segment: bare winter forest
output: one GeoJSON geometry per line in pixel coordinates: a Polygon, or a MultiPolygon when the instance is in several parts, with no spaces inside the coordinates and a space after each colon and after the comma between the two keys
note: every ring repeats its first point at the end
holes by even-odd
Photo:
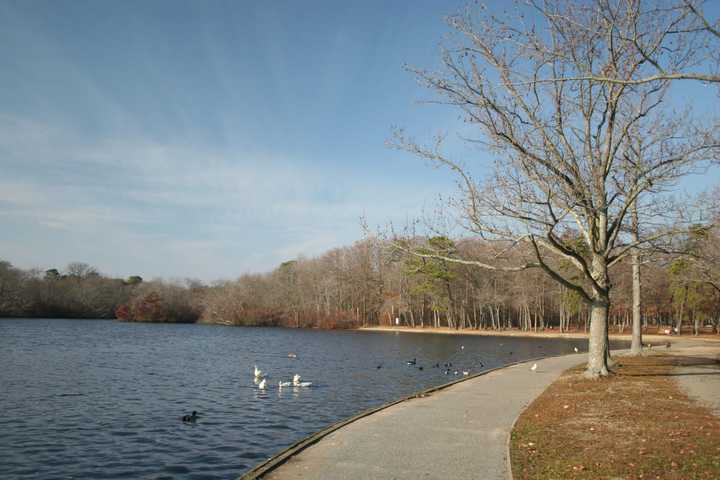
{"type": "MultiPolygon", "coordinates": [[[[368,239],[347,247],[334,249],[316,258],[286,261],[270,273],[245,275],[236,280],[209,285],[189,280],[180,282],[144,281],[138,276],[125,279],[107,278],[86,264],[72,263],[63,271],[20,270],[5,262],[0,263],[0,316],[100,318],[153,322],[200,322],[229,325],[255,325],[312,328],[353,328],[361,326],[393,325],[398,318],[401,325],[417,327],[445,327],[461,329],[500,329],[586,331],[590,312],[579,296],[551,279],[539,269],[515,273],[488,271],[461,264],[406,254],[392,242],[368,239]]],[[[694,230],[683,237],[683,255],[655,252],[648,255],[642,263],[642,319],[647,331],[682,323],[685,332],[713,331],[720,334],[720,229],[694,230]]],[[[633,315],[630,260],[616,264],[611,271],[613,293],[610,317],[612,331],[627,332],[633,315]]],[[[499,258],[494,248],[478,240],[451,241],[442,237],[414,240],[415,245],[442,246],[456,258],[499,258]]]]}

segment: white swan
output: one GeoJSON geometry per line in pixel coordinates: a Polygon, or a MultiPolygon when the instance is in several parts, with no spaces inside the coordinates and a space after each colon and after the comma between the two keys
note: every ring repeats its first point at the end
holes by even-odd
{"type": "Polygon", "coordinates": [[[264,378],[265,375],[264,374],[260,369],[259,370],[256,364],[254,367],[254,375],[256,380],[258,380],[264,378]]]}
{"type": "Polygon", "coordinates": [[[258,388],[262,390],[264,390],[266,387],[266,383],[267,383],[265,379],[264,379],[258,384],[258,388]]]}
{"type": "Polygon", "coordinates": [[[301,377],[298,373],[293,376],[293,380],[292,382],[293,386],[298,387],[310,387],[312,384],[312,382],[301,382],[301,377]]]}
{"type": "Polygon", "coordinates": [[[288,381],[287,382],[279,381],[278,382],[278,388],[281,389],[284,387],[288,387],[292,385],[292,382],[288,381]]]}

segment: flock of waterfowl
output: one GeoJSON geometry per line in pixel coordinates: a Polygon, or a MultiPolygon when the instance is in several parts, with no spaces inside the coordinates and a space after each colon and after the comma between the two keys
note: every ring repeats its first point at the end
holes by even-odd
{"type": "MultiPolygon", "coordinates": [[[[294,374],[292,381],[278,381],[278,389],[282,389],[284,387],[311,387],[313,382],[305,382],[301,381],[301,376],[298,374],[294,374]]],[[[257,385],[258,389],[263,390],[267,389],[267,379],[265,373],[255,365],[254,368],[254,380],[257,385]]],[[[296,354],[292,353],[288,354],[288,358],[297,358],[296,354]]]]}
{"type": "MultiPolygon", "coordinates": [[[[277,384],[278,390],[289,387],[298,388],[305,388],[313,386],[313,382],[303,382],[300,374],[294,374],[292,381],[285,381],[279,380],[277,384]]],[[[469,376],[470,370],[462,370],[454,369],[452,362],[448,361],[441,365],[439,362],[434,364],[432,368],[442,369],[443,375],[465,376],[469,376]]],[[[259,390],[266,390],[268,386],[267,379],[267,375],[255,365],[254,368],[254,381],[259,390]]],[[[185,415],[181,417],[183,422],[190,423],[195,423],[199,415],[195,410],[191,415],[185,415]]],[[[421,371],[425,368],[421,365],[417,365],[417,358],[405,361],[406,365],[414,367],[421,371]]],[[[538,367],[538,363],[533,363],[529,370],[536,372],[538,367]]],[[[288,358],[297,358],[296,353],[288,353],[288,358]]],[[[384,364],[380,363],[376,368],[379,369],[383,368],[384,364]]],[[[480,361],[478,367],[483,368],[484,364],[480,361]]],[[[578,353],[579,349],[574,346],[574,352],[578,353]]],[[[460,345],[460,350],[464,351],[464,346],[460,345]]]]}
{"type": "MultiPolygon", "coordinates": [[[[441,365],[439,362],[433,365],[432,368],[442,369],[442,373],[445,375],[451,375],[451,374],[456,376],[460,375],[467,376],[470,374],[470,370],[454,369],[452,362],[448,361],[441,365]]],[[[405,361],[406,365],[417,368],[420,372],[424,370],[424,365],[418,365],[417,358],[413,358],[413,359],[405,361]]],[[[379,369],[383,368],[384,364],[380,362],[376,368],[379,369]]],[[[483,369],[484,365],[483,362],[479,360],[479,367],[483,369]]],[[[465,346],[461,345],[459,350],[463,351],[465,346]]],[[[455,357],[453,355],[451,358],[455,357]]]]}
{"type": "MultiPolygon", "coordinates": [[[[278,381],[278,389],[280,390],[284,387],[311,387],[313,382],[302,382],[300,374],[294,374],[292,381],[278,381]]],[[[263,377],[257,378],[256,376],[255,380],[259,390],[265,390],[267,386],[267,379],[263,377]]]]}

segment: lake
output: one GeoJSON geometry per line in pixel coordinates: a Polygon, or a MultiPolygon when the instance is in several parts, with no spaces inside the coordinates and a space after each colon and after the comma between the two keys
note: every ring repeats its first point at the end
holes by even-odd
{"type": "Polygon", "coordinates": [[[573,346],[586,350],[585,340],[539,339],[346,331],[322,331],[192,325],[123,323],[103,320],[0,319],[0,478],[112,478],[225,479],[237,477],[260,462],[307,435],[361,411],[457,378],[453,370],[475,372],[521,360],[572,352],[573,346]],[[289,381],[296,372],[313,387],[277,389],[278,380],[289,381]],[[254,364],[269,375],[267,391],[259,391],[253,379],[254,364]],[[179,418],[195,409],[202,414],[196,424],[184,424],[179,418]],[[445,374],[444,363],[452,363],[451,373],[445,374]],[[405,362],[417,358],[415,367],[405,362]]]}

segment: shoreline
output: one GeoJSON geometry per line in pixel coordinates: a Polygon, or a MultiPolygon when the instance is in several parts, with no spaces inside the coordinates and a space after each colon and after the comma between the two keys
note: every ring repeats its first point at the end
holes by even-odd
{"type": "MultiPolygon", "coordinates": [[[[582,332],[561,332],[549,330],[535,332],[533,331],[523,331],[515,329],[511,330],[478,330],[470,329],[458,330],[445,327],[437,328],[427,327],[423,328],[417,327],[414,328],[410,327],[379,326],[375,327],[358,327],[356,331],[411,333],[426,334],[457,335],[470,335],[500,337],[552,338],[579,339],[588,339],[588,333],[582,332]]],[[[643,339],[653,341],[668,341],[673,342],[686,339],[692,339],[716,341],[720,342],[720,335],[716,334],[703,334],[698,336],[688,335],[668,335],[653,333],[643,333],[643,339]]],[[[631,340],[631,333],[610,333],[609,338],[617,340],[631,340]]]]}
{"type": "MultiPolygon", "coordinates": [[[[357,460],[358,448],[364,449],[377,444],[378,435],[393,435],[395,424],[392,420],[393,416],[409,409],[415,409],[420,418],[427,418],[429,402],[439,402],[438,396],[456,395],[461,392],[458,388],[476,388],[481,394],[474,394],[472,398],[494,395],[498,382],[504,377],[520,377],[506,382],[503,389],[508,395],[521,397],[515,406],[516,411],[508,418],[504,438],[497,438],[498,429],[495,423],[496,415],[482,415],[474,421],[474,429],[485,430],[487,445],[499,450],[481,461],[495,463],[495,469],[505,469],[501,475],[503,479],[512,474],[510,451],[511,435],[519,418],[535,399],[545,391],[557,378],[547,380],[547,385],[531,387],[525,383],[529,380],[538,380],[549,374],[558,377],[569,368],[582,365],[585,354],[569,353],[514,362],[415,393],[411,395],[359,413],[309,435],[257,465],[240,476],[238,480],[254,480],[262,477],[274,480],[284,480],[300,478],[325,479],[330,466],[338,471],[338,479],[361,468],[392,469],[408,467],[404,462],[397,463],[396,458],[417,457],[416,447],[410,452],[374,455],[374,460],[383,463],[363,463],[357,460]],[[536,362],[541,366],[537,372],[531,372],[526,366],[536,362]],[[471,380],[485,382],[485,387],[475,387],[471,380]],[[337,455],[340,450],[345,451],[346,458],[337,455]],[[551,363],[556,365],[552,368],[545,367],[551,363]],[[385,428],[389,423],[393,428],[385,428]],[[483,425],[489,422],[493,425],[483,425]]],[[[678,351],[673,351],[670,355],[687,354],[685,350],[690,348],[695,355],[703,355],[708,347],[715,353],[718,347],[707,345],[703,348],[702,343],[708,339],[684,336],[674,340],[682,341],[678,351]],[[701,345],[694,345],[698,340],[701,345]]],[[[355,329],[374,331],[455,334],[454,330],[438,332],[433,329],[420,330],[374,327],[366,329],[355,329]]],[[[502,397],[506,402],[490,402],[490,405],[500,405],[498,415],[507,413],[507,397],[502,397]]],[[[463,407],[457,418],[458,425],[467,423],[467,410],[463,407]]],[[[390,442],[393,450],[401,449],[406,442],[390,442]]],[[[400,422],[404,425],[427,425],[427,422],[400,422]]],[[[626,353],[627,349],[614,350],[616,354],[626,353]]],[[[667,336],[646,334],[665,340],[667,336]]],[[[447,402],[443,401],[442,411],[446,410],[447,402]]],[[[579,338],[577,333],[565,338],[579,338]]],[[[368,478],[350,475],[346,478],[368,478]]],[[[492,475],[487,478],[500,478],[492,475]]]]}
{"type": "Polygon", "coordinates": [[[328,426],[303,438],[264,461],[257,464],[250,470],[241,475],[237,480],[256,480],[274,472],[291,460],[309,448],[317,444],[330,435],[356,422],[384,411],[390,408],[418,399],[423,399],[437,393],[442,392],[459,384],[508,369],[544,360],[583,355],[575,353],[564,353],[559,355],[534,357],[526,360],[521,360],[479,372],[475,374],[422,390],[404,397],[358,413],[328,426]]]}

